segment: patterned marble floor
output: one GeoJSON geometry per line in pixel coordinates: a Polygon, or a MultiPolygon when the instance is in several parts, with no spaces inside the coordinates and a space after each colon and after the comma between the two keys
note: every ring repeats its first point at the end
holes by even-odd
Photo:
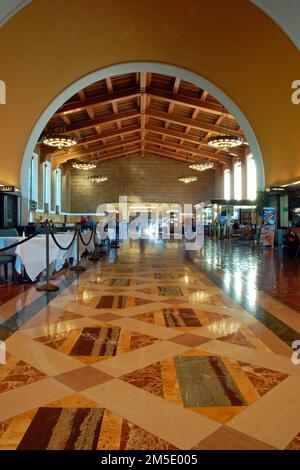
{"type": "MultiPolygon", "coordinates": [[[[141,244],[134,242],[122,246],[117,255],[88,267],[78,278],[74,275],[59,293],[45,303],[33,287],[18,295],[21,308],[14,322],[14,332],[7,337],[7,363],[0,366],[0,449],[270,449],[300,449],[300,367],[292,364],[290,346],[231,297],[193,264],[183,258],[176,243],[141,244]]],[[[0,306],[2,324],[7,325],[16,312],[16,300],[10,299],[0,306]]]]}

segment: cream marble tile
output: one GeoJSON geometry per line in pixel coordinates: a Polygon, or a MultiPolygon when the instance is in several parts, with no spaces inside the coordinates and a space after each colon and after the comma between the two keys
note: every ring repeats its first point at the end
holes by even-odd
{"type": "Polygon", "coordinates": [[[28,329],[37,327],[42,325],[43,324],[52,324],[56,322],[58,318],[62,316],[64,314],[64,310],[62,310],[59,308],[53,306],[49,303],[39,311],[30,319],[21,326],[20,330],[26,330],[28,329]]]}
{"type": "Polygon", "coordinates": [[[216,340],[212,340],[197,347],[197,349],[213,353],[217,355],[223,356],[245,362],[247,362],[278,371],[284,372],[290,375],[300,375],[300,367],[293,364],[290,358],[270,352],[261,351],[245,347],[216,340]]]}
{"type": "Polygon", "coordinates": [[[37,327],[23,331],[24,335],[29,336],[27,337],[35,338],[40,336],[44,336],[53,335],[57,333],[61,333],[65,331],[69,331],[73,329],[86,327],[98,325],[100,322],[92,318],[88,318],[84,317],[85,318],[81,318],[72,320],[61,321],[57,324],[44,325],[39,327],[37,327]]]}
{"type": "Polygon", "coordinates": [[[300,383],[300,376],[290,376],[240,414],[227,423],[228,426],[258,439],[277,448],[284,449],[300,430],[300,401],[299,397],[300,383]]]}
{"type": "Polygon", "coordinates": [[[170,357],[172,357],[190,348],[179,344],[166,341],[162,341],[140,349],[131,351],[121,355],[93,364],[94,367],[112,376],[117,377],[142,368],[161,360],[170,357]]]}
{"type": "Polygon", "coordinates": [[[208,418],[176,405],[120,380],[116,379],[105,384],[94,387],[82,392],[86,396],[125,418],[153,434],[182,449],[189,449],[220,427],[220,424],[208,418]]]}
{"type": "Polygon", "coordinates": [[[234,316],[234,318],[226,318],[212,322],[211,324],[204,327],[199,327],[193,330],[193,333],[198,335],[207,337],[212,338],[216,338],[234,333],[238,331],[242,327],[249,324],[249,318],[244,318],[240,321],[236,320],[234,316]]]}
{"type": "Polygon", "coordinates": [[[2,393],[0,397],[1,408],[0,409],[0,420],[5,420],[18,415],[34,408],[42,406],[54,400],[58,400],[74,393],[74,391],[68,387],[51,378],[47,378],[38,382],[27,385],[2,393]]]}
{"type": "Polygon", "coordinates": [[[171,328],[167,328],[156,325],[142,321],[134,319],[135,318],[126,317],[128,318],[123,318],[114,320],[110,323],[116,325],[145,334],[162,339],[166,339],[171,338],[178,335],[178,331],[171,328]]]}
{"type": "Polygon", "coordinates": [[[7,352],[21,359],[50,376],[56,375],[85,366],[82,363],[34,340],[31,339],[22,333],[16,333],[6,340],[6,344],[7,352]]]}
{"type": "Polygon", "coordinates": [[[192,303],[186,301],[185,300],[181,306],[183,308],[191,308],[204,310],[210,312],[225,314],[230,316],[243,314],[250,315],[247,311],[241,308],[231,308],[226,306],[207,304],[198,302],[192,303]]]}

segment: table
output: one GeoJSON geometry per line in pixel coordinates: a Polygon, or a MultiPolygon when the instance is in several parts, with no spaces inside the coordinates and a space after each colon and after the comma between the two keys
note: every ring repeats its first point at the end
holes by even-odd
{"type": "MultiPolygon", "coordinates": [[[[14,248],[13,248],[2,253],[7,254],[11,254],[16,256],[15,268],[18,273],[22,274],[22,266],[24,266],[27,274],[33,282],[37,277],[46,267],[46,235],[41,234],[14,248]]],[[[53,273],[54,270],[58,271],[64,266],[65,262],[71,258],[73,258],[73,263],[77,263],[77,245],[76,238],[72,246],[67,250],[63,250],[57,247],[50,236],[49,249],[50,269],[53,273]]],[[[58,234],[54,234],[59,244],[64,247],[68,246],[73,237],[74,233],[62,233],[58,234]]],[[[23,240],[23,237],[0,237],[0,248],[3,248],[19,241],[23,240]]],[[[87,247],[80,240],[79,247],[80,256],[83,254],[85,250],[92,252],[94,248],[93,238],[87,247]]],[[[81,234],[85,244],[89,241],[91,232],[81,234]]]]}

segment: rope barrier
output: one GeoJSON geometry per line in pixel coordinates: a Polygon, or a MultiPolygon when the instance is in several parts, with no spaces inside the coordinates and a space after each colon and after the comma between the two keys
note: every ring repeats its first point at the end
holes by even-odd
{"type": "MultiPolygon", "coordinates": [[[[74,242],[77,237],[77,261],[76,265],[71,268],[75,271],[83,271],[86,269],[79,265],[80,259],[80,249],[79,245],[80,239],[82,243],[86,248],[91,242],[93,238],[94,242],[95,248],[96,251],[96,229],[92,228],[90,237],[87,243],[84,240],[81,234],[80,229],[80,224],[77,224],[74,234],[69,244],[65,248],[61,245],[55,236],[53,231],[50,227],[49,224],[45,224],[44,229],[45,229],[46,243],[46,283],[37,286],[37,290],[49,292],[50,291],[55,291],[60,288],[56,285],[50,283],[50,236],[57,247],[61,250],[66,251],[70,249],[74,242]]],[[[35,233],[25,238],[4,247],[0,248],[0,252],[6,252],[36,237],[40,233],[35,233]]],[[[95,258],[96,260],[100,258],[95,258]]]]}
{"type": "Polygon", "coordinates": [[[95,226],[94,231],[94,235],[93,239],[94,247],[93,253],[90,255],[89,260],[95,262],[100,260],[100,256],[97,252],[97,239],[96,241],[97,231],[95,226]]]}
{"type": "Polygon", "coordinates": [[[70,249],[72,245],[75,240],[77,232],[77,230],[76,228],[73,237],[71,241],[67,247],[64,247],[61,245],[60,244],[56,238],[52,230],[50,232],[51,237],[54,242],[58,248],[64,251],[66,251],[70,249]]]}
{"type": "Polygon", "coordinates": [[[91,231],[91,235],[89,241],[86,243],[83,238],[79,229],[79,233],[80,239],[82,243],[82,244],[87,247],[90,243],[92,240],[94,233],[94,229],[95,231],[94,227],[91,231]]]}
{"type": "MultiPolygon", "coordinates": [[[[11,249],[16,247],[34,238],[39,234],[37,233],[32,235],[12,244],[4,247],[0,249],[0,253],[11,249]]],[[[7,238],[9,238],[8,236],[7,238]]]]}

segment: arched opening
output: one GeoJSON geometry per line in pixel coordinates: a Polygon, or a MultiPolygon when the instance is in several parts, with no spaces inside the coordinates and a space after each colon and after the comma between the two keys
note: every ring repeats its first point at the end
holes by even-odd
{"type": "MultiPolygon", "coordinates": [[[[35,147],[39,139],[47,124],[55,113],[71,98],[85,88],[108,77],[112,77],[127,74],[144,74],[148,72],[175,77],[180,81],[187,82],[203,90],[215,99],[217,103],[223,107],[232,117],[238,124],[250,148],[256,164],[257,172],[257,185],[258,189],[264,189],[264,170],[262,157],[258,143],[254,133],[247,119],[243,113],[233,101],[219,88],[209,81],[197,74],[181,68],[166,64],[147,62],[131,62],[133,63],[122,64],[111,66],[92,73],[81,78],[60,93],[47,107],[37,121],[28,140],[25,150],[23,158],[21,174],[21,185],[23,200],[23,219],[26,220],[30,198],[28,182],[30,163],[35,147]]],[[[52,211],[59,204],[53,204],[52,211]]],[[[222,115],[220,119],[214,122],[221,123],[222,115]]],[[[54,181],[53,188],[57,184],[54,181]]]]}

